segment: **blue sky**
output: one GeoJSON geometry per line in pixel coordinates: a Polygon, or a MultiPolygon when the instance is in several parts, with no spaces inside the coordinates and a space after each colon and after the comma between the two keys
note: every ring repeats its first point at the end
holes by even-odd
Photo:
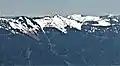
{"type": "Polygon", "coordinates": [[[0,0],[0,12],[5,15],[41,15],[52,14],[56,13],[61,14],[65,14],[65,15],[67,14],[80,13],[84,14],[97,15],[110,14],[108,13],[116,14],[120,14],[120,0],[0,0]]]}

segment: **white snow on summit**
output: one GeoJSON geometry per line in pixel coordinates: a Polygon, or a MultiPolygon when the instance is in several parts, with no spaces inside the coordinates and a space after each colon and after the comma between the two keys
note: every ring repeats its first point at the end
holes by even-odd
{"type": "Polygon", "coordinates": [[[110,26],[111,24],[110,23],[105,20],[107,19],[103,19],[99,17],[95,16],[86,16],[82,17],[81,15],[71,15],[67,17],[69,18],[73,18],[71,19],[77,20],[84,23],[84,22],[89,21],[97,21],[99,23],[97,24],[91,24],[94,26],[110,26]]]}
{"type": "MultiPolygon", "coordinates": [[[[2,18],[1,16],[0,21],[0,27],[3,29],[10,31],[15,34],[25,34],[37,39],[40,39],[36,37],[38,36],[38,31],[41,29],[45,34],[44,28],[47,27],[51,27],[55,28],[64,33],[67,33],[67,31],[66,27],[74,28],[79,30],[80,32],[81,30],[83,25],[91,24],[89,25],[94,26],[111,26],[110,19],[108,18],[104,18],[104,19],[98,16],[84,16],[80,14],[79,15],[75,14],[74,15],[70,15],[66,17],[61,16],[59,15],[49,16],[39,17],[35,19],[36,18],[32,18],[24,16],[20,16],[13,18],[2,18]],[[92,23],[89,22],[98,22],[96,23],[90,24],[92,23]],[[84,23],[88,22],[87,23],[87,24],[84,23]]],[[[111,19],[116,22],[119,22],[119,20],[115,18],[111,19]]],[[[113,16],[109,16],[107,17],[111,17],[113,16]]],[[[93,32],[95,32],[94,30],[93,32]]]]}

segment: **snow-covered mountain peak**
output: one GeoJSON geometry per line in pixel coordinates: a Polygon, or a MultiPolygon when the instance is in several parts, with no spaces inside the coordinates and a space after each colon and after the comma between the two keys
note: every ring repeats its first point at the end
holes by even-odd
{"type": "Polygon", "coordinates": [[[50,27],[57,29],[62,32],[65,33],[67,33],[67,28],[65,27],[74,28],[80,31],[82,30],[82,26],[87,25],[85,26],[90,25],[94,27],[112,27],[112,25],[119,25],[119,22],[120,18],[116,16],[112,17],[112,15],[107,16],[109,17],[104,16],[100,17],[102,16],[88,16],[79,14],[77,15],[78,14],[69,15],[65,17],[61,16],[57,14],[53,15],[55,16],[49,16],[37,17],[33,17],[33,18],[25,16],[21,16],[10,18],[4,18],[6,17],[2,18],[1,16],[0,21],[0,26],[1,28],[9,31],[15,34],[24,34],[32,37],[36,39],[40,39],[36,36],[40,35],[38,34],[39,30],[41,30],[45,33],[44,27],[45,29],[45,27],[52,28],[50,27]],[[111,17],[113,18],[108,18],[111,17]]]}

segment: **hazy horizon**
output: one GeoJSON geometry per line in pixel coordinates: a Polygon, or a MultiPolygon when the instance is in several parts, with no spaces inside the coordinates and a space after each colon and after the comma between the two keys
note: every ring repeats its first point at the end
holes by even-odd
{"type": "Polygon", "coordinates": [[[111,14],[119,14],[120,12],[119,6],[120,6],[119,2],[120,2],[119,0],[110,0],[112,1],[108,0],[0,0],[0,9],[1,7],[0,11],[1,15],[25,15],[32,16],[47,15],[55,14],[55,13],[63,15],[74,14],[76,13],[77,14],[94,15],[98,15],[111,14]]]}

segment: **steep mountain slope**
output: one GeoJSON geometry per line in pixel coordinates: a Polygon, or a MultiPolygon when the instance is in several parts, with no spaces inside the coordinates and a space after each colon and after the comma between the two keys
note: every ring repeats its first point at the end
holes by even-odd
{"type": "Polygon", "coordinates": [[[82,31],[80,30],[86,31],[90,33],[95,33],[97,31],[104,31],[102,32],[108,31],[112,31],[116,33],[119,33],[119,28],[118,28],[120,24],[120,20],[119,16],[110,15],[100,16],[87,16],[79,14],[79,15],[76,14],[67,16],[65,17],[55,14],[54,16],[48,16],[38,17],[34,17],[20,16],[11,18],[1,17],[0,20],[0,28],[3,29],[7,30],[13,33],[14,34],[20,34],[27,35],[31,37],[37,39],[35,40],[39,40],[39,39],[38,35],[39,36],[38,32],[41,30],[45,33],[44,28],[54,28],[66,34],[67,32],[67,27],[72,28],[74,28],[80,31],[82,31]],[[83,27],[83,26],[87,26],[88,27],[83,27]]]}

